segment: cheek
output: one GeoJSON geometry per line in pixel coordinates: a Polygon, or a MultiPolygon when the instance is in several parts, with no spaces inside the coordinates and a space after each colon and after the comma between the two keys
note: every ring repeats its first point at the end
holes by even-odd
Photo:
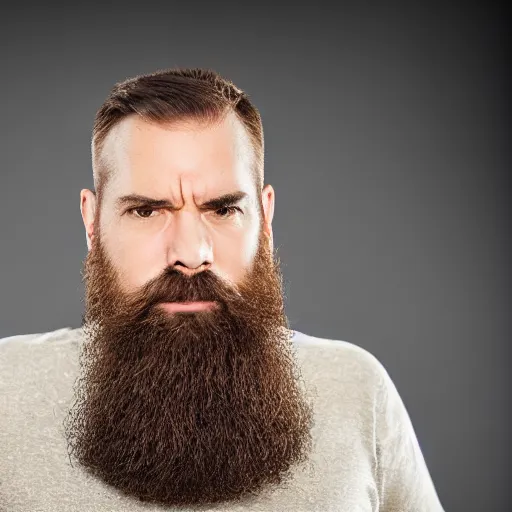
{"type": "Polygon", "coordinates": [[[256,254],[258,241],[257,231],[254,233],[248,231],[239,236],[231,238],[225,238],[217,243],[214,242],[214,265],[219,273],[221,273],[227,278],[234,282],[240,282],[250,267],[256,254]]]}
{"type": "Polygon", "coordinates": [[[120,285],[124,293],[135,291],[159,274],[166,265],[164,253],[161,247],[157,247],[154,240],[150,239],[146,239],[144,243],[135,243],[130,237],[117,235],[109,237],[109,241],[104,243],[105,248],[118,273],[120,285]]]}

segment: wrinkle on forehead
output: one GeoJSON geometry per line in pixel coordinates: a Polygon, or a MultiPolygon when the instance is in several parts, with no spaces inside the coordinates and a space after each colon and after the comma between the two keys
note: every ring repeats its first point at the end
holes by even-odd
{"type": "MultiPolygon", "coordinates": [[[[135,131],[141,132],[150,129],[152,125],[172,131],[198,133],[215,125],[219,126],[225,124],[222,128],[227,128],[234,136],[233,154],[236,165],[248,169],[253,182],[256,154],[250,137],[246,128],[235,112],[231,111],[216,122],[188,118],[177,121],[162,123],[151,122],[139,118],[134,114],[128,116],[113,127],[107,135],[100,155],[95,159],[98,169],[95,168],[95,173],[101,169],[106,171],[110,174],[109,181],[115,181],[118,170],[118,164],[127,158],[129,154],[133,152],[132,140],[135,131]]],[[[182,174],[177,181],[195,181],[194,191],[197,195],[196,199],[201,200],[204,193],[205,184],[193,179],[194,172],[182,174]]]]}

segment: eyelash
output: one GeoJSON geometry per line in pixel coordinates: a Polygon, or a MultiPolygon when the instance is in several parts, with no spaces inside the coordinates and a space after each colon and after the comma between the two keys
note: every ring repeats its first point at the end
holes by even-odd
{"type": "MultiPolygon", "coordinates": [[[[134,215],[134,212],[139,211],[145,211],[145,212],[149,211],[153,212],[159,209],[151,208],[135,207],[127,210],[127,214],[128,213],[141,220],[148,220],[153,217],[142,217],[138,215],[134,215]]],[[[215,211],[215,213],[226,209],[233,214],[237,212],[243,213],[239,207],[235,206],[225,206],[215,211]]],[[[226,216],[220,216],[220,218],[227,218],[231,216],[230,214],[226,216]]]]}

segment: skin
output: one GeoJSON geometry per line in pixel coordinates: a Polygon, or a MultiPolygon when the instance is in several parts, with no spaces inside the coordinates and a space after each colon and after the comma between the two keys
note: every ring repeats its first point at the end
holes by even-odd
{"type": "MultiPolygon", "coordinates": [[[[228,282],[239,283],[251,265],[256,252],[260,226],[273,249],[272,221],[274,212],[275,194],[272,185],[266,185],[260,194],[256,189],[250,171],[253,156],[251,143],[242,124],[234,114],[229,114],[219,123],[206,125],[197,121],[189,120],[165,126],[146,122],[134,116],[129,116],[112,129],[105,142],[103,156],[116,170],[105,191],[99,216],[105,250],[119,272],[124,291],[128,292],[139,288],[157,275],[167,266],[176,265],[187,275],[209,269],[228,282]],[[116,207],[116,199],[127,194],[138,194],[157,199],[165,199],[177,207],[177,211],[165,209],[130,212],[116,207]],[[244,191],[247,195],[238,205],[242,211],[226,216],[226,212],[203,211],[198,207],[205,201],[233,191],[244,191]],[[263,219],[260,218],[259,201],[262,206],[263,219]],[[140,219],[137,214],[150,217],[140,219]]],[[[95,222],[98,205],[96,195],[91,190],[85,189],[80,192],[80,205],[89,251],[95,234],[95,222]]]]}

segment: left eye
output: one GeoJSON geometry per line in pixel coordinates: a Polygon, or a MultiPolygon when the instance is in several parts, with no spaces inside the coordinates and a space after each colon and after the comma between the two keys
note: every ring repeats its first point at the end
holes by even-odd
{"type": "Polygon", "coordinates": [[[237,211],[241,212],[240,208],[239,208],[235,206],[231,206],[229,207],[227,206],[220,209],[215,212],[219,217],[226,217],[237,212],[237,211]]]}

